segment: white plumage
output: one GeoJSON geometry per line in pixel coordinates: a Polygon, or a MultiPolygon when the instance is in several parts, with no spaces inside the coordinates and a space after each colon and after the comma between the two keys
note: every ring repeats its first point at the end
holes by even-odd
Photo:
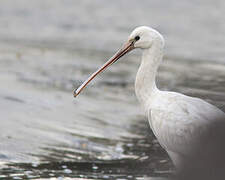
{"type": "Polygon", "coordinates": [[[143,48],[143,53],[141,64],[137,74],[135,86],[136,95],[146,111],[151,128],[162,147],[166,150],[174,163],[178,167],[183,162],[183,158],[188,158],[189,155],[194,147],[195,140],[199,140],[203,134],[218,122],[225,121],[225,114],[216,107],[200,99],[187,96],[178,93],[165,91],[161,91],[156,87],[155,78],[159,64],[161,63],[163,53],[164,41],[161,35],[153,29],[146,27],[139,27],[131,34],[131,38],[136,36],[140,36],[140,46],[138,43],[135,47],[143,48]],[[144,35],[143,41],[152,41],[150,48],[144,48],[143,47],[141,41],[143,33],[144,35]]]}

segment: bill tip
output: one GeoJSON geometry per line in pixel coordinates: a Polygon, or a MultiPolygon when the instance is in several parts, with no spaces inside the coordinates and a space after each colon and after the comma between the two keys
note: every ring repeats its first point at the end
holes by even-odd
{"type": "Polygon", "coordinates": [[[73,91],[73,95],[75,99],[76,98],[78,94],[76,91],[73,91]]]}

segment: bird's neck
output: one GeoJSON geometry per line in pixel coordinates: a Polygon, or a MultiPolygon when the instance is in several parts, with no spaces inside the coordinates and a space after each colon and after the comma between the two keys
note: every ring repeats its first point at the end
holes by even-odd
{"type": "Polygon", "coordinates": [[[151,106],[150,104],[151,100],[159,91],[156,85],[155,80],[157,71],[162,59],[163,55],[163,48],[160,46],[155,45],[148,49],[144,49],[143,53],[142,58],[141,64],[137,73],[135,84],[135,89],[136,95],[141,104],[143,105],[145,110],[149,110],[147,109],[151,106]]]}

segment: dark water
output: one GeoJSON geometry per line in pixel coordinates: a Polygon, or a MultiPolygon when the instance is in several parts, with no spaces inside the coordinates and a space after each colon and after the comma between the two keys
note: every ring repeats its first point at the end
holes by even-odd
{"type": "Polygon", "coordinates": [[[73,99],[72,92],[73,88],[78,87],[85,78],[102,64],[113,54],[126,39],[133,27],[142,24],[150,25],[160,30],[166,38],[167,45],[165,59],[159,71],[158,78],[158,86],[162,89],[180,92],[189,95],[199,97],[225,110],[225,75],[224,52],[225,40],[222,32],[225,30],[222,10],[225,5],[223,1],[216,1],[213,5],[209,2],[181,1],[167,4],[163,1],[154,2],[150,1],[122,1],[120,5],[112,2],[98,1],[28,1],[0,1],[0,40],[0,114],[1,118],[0,135],[0,179],[72,179],[143,179],[143,177],[166,177],[172,174],[173,167],[167,155],[154,138],[147,121],[134,94],[134,79],[140,60],[140,51],[134,52],[124,58],[101,75],[77,98],[73,99]],[[207,10],[208,14],[202,13],[207,10]]]}

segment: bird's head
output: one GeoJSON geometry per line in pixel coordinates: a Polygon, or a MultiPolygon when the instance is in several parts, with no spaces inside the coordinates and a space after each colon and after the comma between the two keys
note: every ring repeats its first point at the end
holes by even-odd
{"type": "Polygon", "coordinates": [[[74,90],[74,97],[76,97],[87,85],[94,77],[105,69],[109,66],[114,63],[120,58],[129,52],[136,48],[145,49],[151,49],[151,48],[154,44],[157,46],[163,47],[164,45],[164,40],[161,34],[155,30],[149,27],[145,26],[140,26],[133,30],[133,31],[130,35],[127,42],[122,47],[117,53],[113,56],[101,67],[86,80],[75,92],[74,90]]]}
{"type": "Polygon", "coordinates": [[[133,43],[134,48],[148,49],[152,47],[153,44],[161,44],[159,45],[164,46],[164,39],[161,34],[157,31],[149,27],[145,26],[140,26],[133,30],[133,31],[130,35],[128,39],[128,45],[130,41],[130,43],[133,43]]]}

